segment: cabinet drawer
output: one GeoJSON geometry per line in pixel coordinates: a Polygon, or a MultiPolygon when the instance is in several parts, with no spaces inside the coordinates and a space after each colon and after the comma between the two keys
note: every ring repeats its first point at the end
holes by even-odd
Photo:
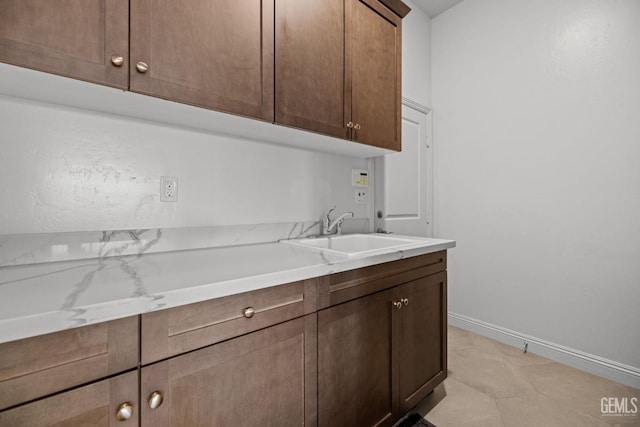
{"type": "Polygon", "coordinates": [[[62,331],[7,343],[0,345],[0,410],[53,393],[86,383],[133,368],[137,367],[139,350],[138,316],[62,331]]]}
{"type": "Polygon", "coordinates": [[[138,412],[140,408],[138,404],[138,370],[62,393],[5,411],[0,412],[0,425],[15,427],[77,426],[128,427],[138,426],[138,412]],[[127,419],[117,420],[118,410],[127,403],[131,410],[131,416],[127,419]]]}
{"type": "Polygon", "coordinates": [[[143,401],[154,396],[162,396],[163,404],[155,409],[143,402],[141,417],[143,426],[153,427],[172,426],[316,426],[316,345],[317,317],[315,313],[270,327],[153,364],[141,368],[141,394],[143,401]]]}
{"type": "Polygon", "coordinates": [[[319,308],[324,308],[370,294],[420,278],[446,270],[446,250],[371,266],[364,268],[333,274],[319,279],[318,302],[319,308]]]}
{"type": "Polygon", "coordinates": [[[215,299],[150,313],[143,314],[141,325],[142,330],[141,355],[142,364],[146,364],[199,348],[203,347],[316,311],[316,279],[311,279],[215,299]],[[247,309],[252,310],[253,315],[245,314],[247,309]]]}

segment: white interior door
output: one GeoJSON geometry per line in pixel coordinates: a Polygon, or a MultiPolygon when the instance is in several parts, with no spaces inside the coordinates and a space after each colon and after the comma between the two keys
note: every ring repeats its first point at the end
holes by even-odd
{"type": "Polygon", "coordinates": [[[375,230],[407,235],[428,237],[432,236],[432,162],[431,135],[431,111],[427,108],[403,100],[402,113],[402,152],[382,156],[375,159],[375,230]]]}

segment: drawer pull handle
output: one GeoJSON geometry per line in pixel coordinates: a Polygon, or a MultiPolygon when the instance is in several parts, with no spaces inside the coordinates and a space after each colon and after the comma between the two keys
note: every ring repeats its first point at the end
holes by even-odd
{"type": "Polygon", "coordinates": [[[131,418],[131,417],[133,413],[133,408],[132,404],[128,402],[123,402],[125,403],[120,404],[116,412],[116,419],[119,421],[125,421],[131,418]]]}
{"type": "Polygon", "coordinates": [[[148,401],[149,406],[151,409],[155,409],[159,407],[163,402],[163,397],[162,393],[158,391],[154,391],[154,392],[150,394],[148,401]]]}
{"type": "Polygon", "coordinates": [[[243,314],[245,318],[250,318],[254,316],[255,312],[254,308],[252,307],[248,307],[243,310],[243,314]]]}
{"type": "Polygon", "coordinates": [[[141,73],[146,73],[148,70],[148,64],[144,63],[146,62],[139,61],[138,63],[137,61],[136,67],[137,71],[141,73]]]}
{"type": "Polygon", "coordinates": [[[356,124],[352,127],[356,130],[360,130],[361,129],[361,125],[360,124],[356,124]]]}
{"type": "Polygon", "coordinates": [[[407,298],[403,298],[402,301],[402,302],[406,307],[409,303],[409,299],[407,298]]]}
{"type": "Polygon", "coordinates": [[[400,301],[397,301],[393,302],[393,306],[398,310],[400,310],[402,307],[402,301],[398,300],[400,301]]]}
{"type": "Polygon", "coordinates": [[[117,67],[121,67],[122,66],[124,62],[124,58],[122,56],[115,54],[111,56],[111,61],[113,65],[117,67]]]}
{"type": "Polygon", "coordinates": [[[347,128],[353,128],[354,126],[353,122],[351,121],[349,121],[346,125],[347,128]]]}

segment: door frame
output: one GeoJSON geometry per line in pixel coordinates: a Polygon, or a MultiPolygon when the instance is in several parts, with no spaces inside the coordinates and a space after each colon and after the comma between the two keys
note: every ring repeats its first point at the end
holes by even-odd
{"type": "MultiPolygon", "coordinates": [[[[403,96],[402,101],[402,120],[405,120],[405,110],[409,109],[424,115],[426,123],[425,140],[421,141],[421,145],[425,150],[425,163],[426,167],[425,176],[426,183],[421,183],[426,186],[424,196],[425,200],[421,200],[420,203],[426,203],[426,235],[421,237],[432,237],[434,228],[433,223],[433,163],[434,165],[433,152],[434,148],[433,141],[433,110],[430,108],[403,96]]],[[[381,229],[388,232],[385,218],[378,218],[378,211],[384,211],[385,199],[385,184],[384,177],[386,172],[384,161],[384,156],[377,157],[368,159],[368,168],[373,171],[370,177],[374,187],[373,196],[370,205],[370,218],[372,218],[370,230],[376,232],[381,229]]]]}

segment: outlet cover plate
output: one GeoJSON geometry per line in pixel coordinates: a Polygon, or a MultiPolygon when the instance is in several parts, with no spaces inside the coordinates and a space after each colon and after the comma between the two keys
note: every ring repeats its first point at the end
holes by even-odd
{"type": "Polygon", "coordinates": [[[368,189],[363,188],[359,188],[355,190],[355,202],[358,204],[364,204],[368,202],[368,189]]]}
{"type": "Polygon", "coordinates": [[[178,177],[162,176],[161,179],[160,197],[160,201],[165,202],[177,202],[178,196],[178,177]]]}

